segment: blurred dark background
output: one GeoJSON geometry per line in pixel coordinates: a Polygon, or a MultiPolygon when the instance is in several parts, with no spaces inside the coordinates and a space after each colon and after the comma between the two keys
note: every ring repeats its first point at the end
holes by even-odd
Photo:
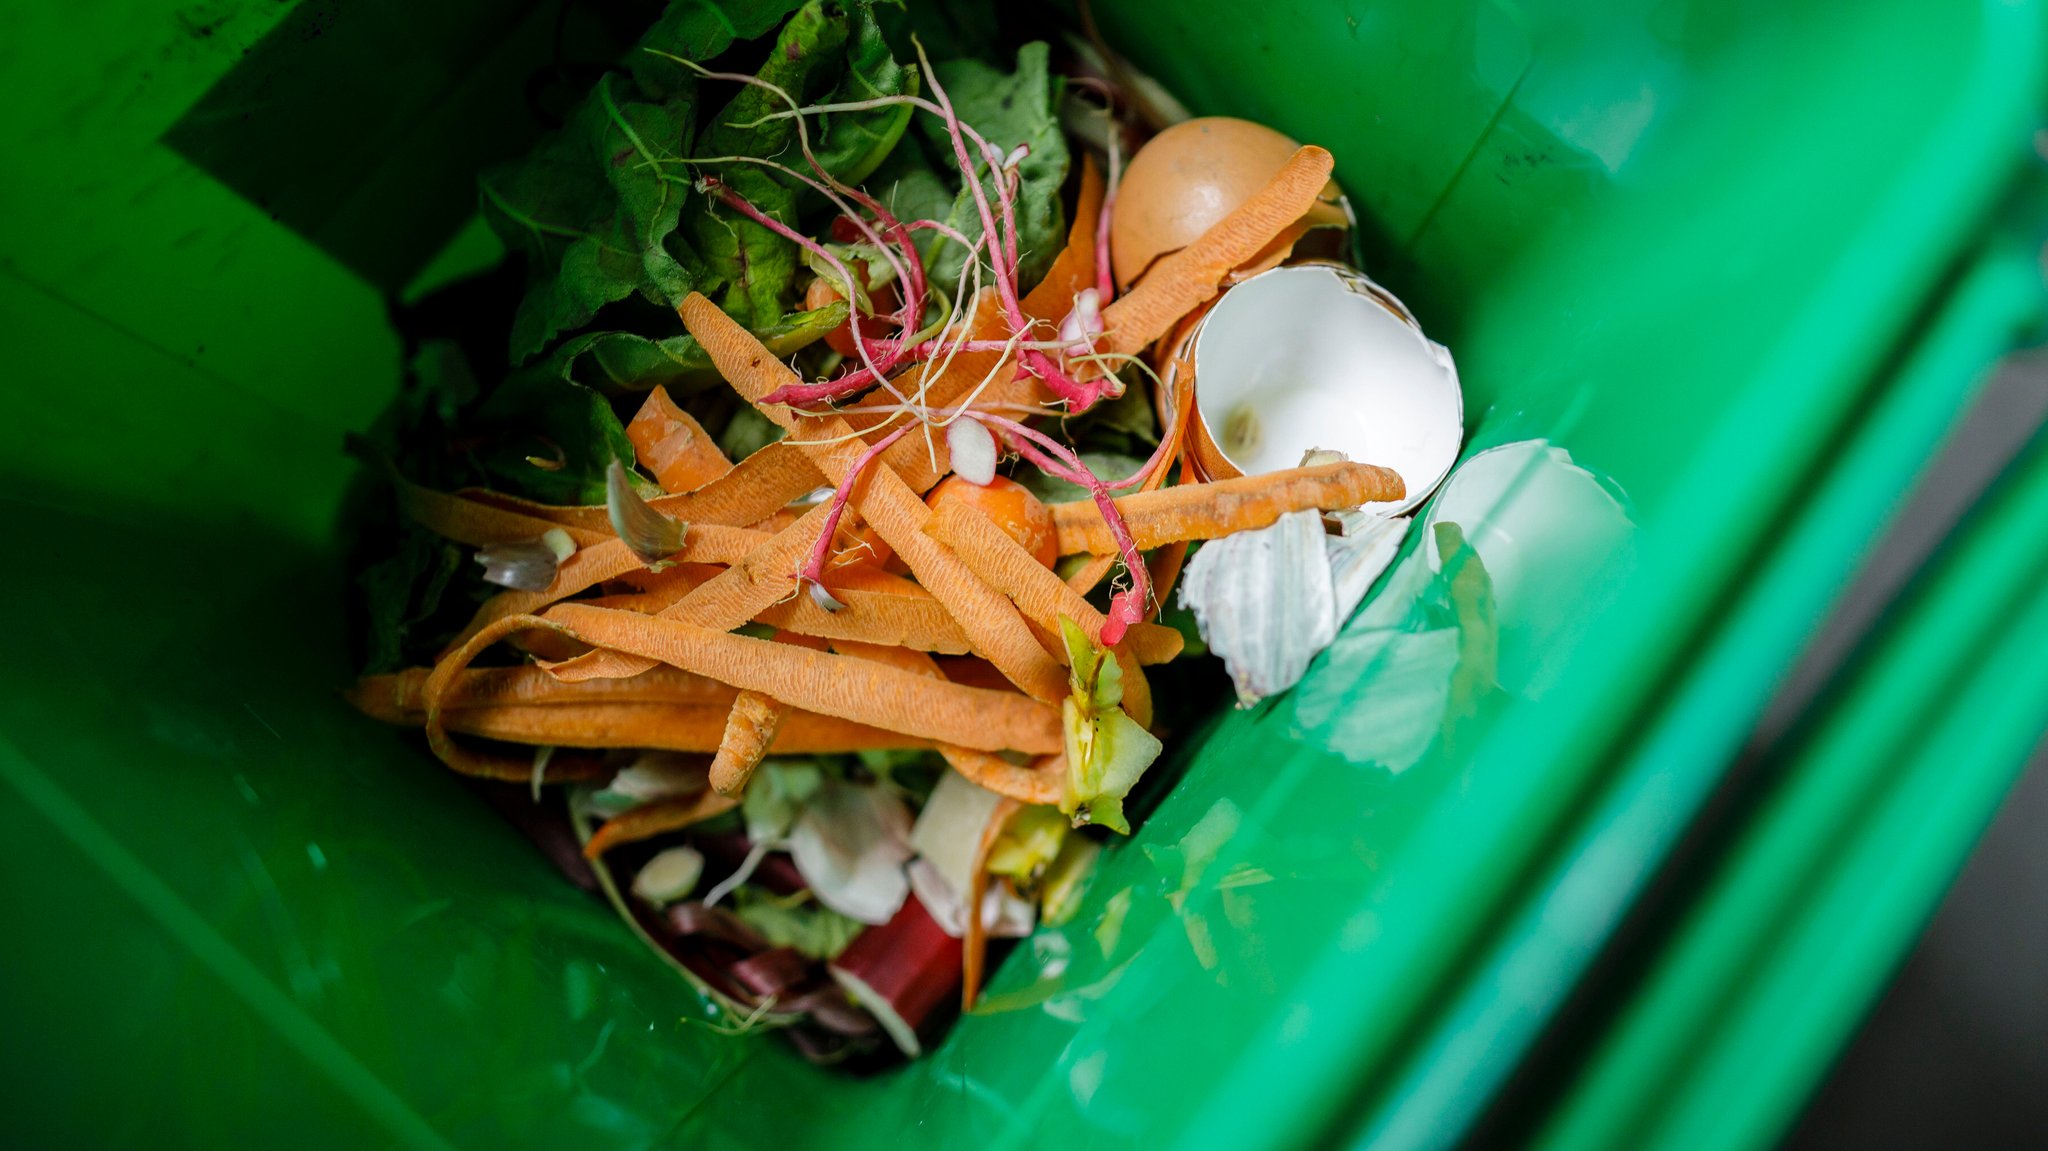
{"type": "Polygon", "coordinates": [[[1906,964],[1784,1144],[1788,1151],[1887,1148],[2036,1148],[2048,1146],[2048,998],[2048,754],[2037,754],[1906,964]]]}
{"type": "MultiPolygon", "coordinates": [[[[1785,1142],[1786,1151],[1887,1148],[2003,1149],[2048,1147],[2048,744],[2043,744],[1912,952],[1785,1142]]],[[[1802,696],[1864,621],[1882,608],[1966,508],[2048,418],[2048,353],[2037,352],[2011,359],[1988,385],[1982,399],[1955,432],[1786,694],[1802,696]]]]}

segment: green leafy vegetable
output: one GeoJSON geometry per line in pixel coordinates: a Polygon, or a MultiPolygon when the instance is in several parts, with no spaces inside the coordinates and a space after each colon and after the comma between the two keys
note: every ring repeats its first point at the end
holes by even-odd
{"type": "MultiPolygon", "coordinates": [[[[1043,276],[1064,243],[1067,230],[1060,193],[1068,170],[1069,156],[1057,112],[1061,87],[1048,73],[1048,45],[1032,41],[1018,51],[1015,71],[1010,73],[971,58],[933,64],[958,116],[1005,153],[1023,144],[1030,150],[1020,167],[1021,184],[1015,207],[1021,290],[1028,290],[1043,276]]],[[[982,234],[981,221],[970,190],[962,186],[945,220],[972,241],[982,234]]],[[[935,282],[950,288],[964,271],[964,252],[950,243],[941,249],[931,273],[935,282]]],[[[935,151],[946,157],[945,170],[953,170],[952,152],[944,124],[928,116],[921,121],[935,151]]],[[[986,195],[995,203],[994,177],[981,165],[986,195]]]]}
{"type": "MultiPolygon", "coordinates": [[[[831,114],[821,118],[822,128],[813,144],[818,161],[839,180],[852,185],[864,182],[893,151],[909,124],[915,110],[907,104],[887,106],[870,111],[831,114]]],[[[916,95],[920,87],[916,69],[897,62],[870,5],[858,4],[854,9],[847,39],[846,69],[828,103],[850,103],[897,95],[916,95]]]]}
{"type": "Polygon", "coordinates": [[[935,59],[984,56],[999,43],[999,23],[994,0],[919,0],[905,6],[903,13],[889,20],[891,36],[899,43],[907,43],[910,35],[916,35],[935,59]]]}
{"type": "MultiPolygon", "coordinates": [[[[944,220],[951,212],[955,194],[953,183],[942,177],[937,163],[916,140],[894,149],[868,179],[865,188],[903,222],[923,219],[944,220]]],[[[933,232],[919,232],[916,236],[920,250],[929,266],[942,242],[933,232]]],[[[947,171],[954,167],[948,151],[943,162],[947,171]]]]}
{"type": "MultiPolygon", "coordinates": [[[[1070,481],[1049,475],[1036,468],[1019,468],[1014,478],[1045,503],[1052,503],[1085,500],[1091,498],[1088,489],[1070,481]]],[[[1079,453],[1081,461],[1090,472],[1106,482],[1115,482],[1127,478],[1143,466],[1144,461],[1136,456],[1118,453],[1084,451],[1079,453]]]]}
{"type": "Polygon", "coordinates": [[[856,753],[854,757],[867,772],[911,798],[920,806],[929,798],[938,782],[949,769],[943,759],[933,752],[919,749],[868,749],[856,753]]]}
{"type": "Polygon", "coordinates": [[[546,373],[531,370],[513,375],[478,408],[475,418],[482,444],[474,454],[495,487],[529,498],[555,504],[599,504],[605,502],[606,471],[613,460],[633,460],[635,452],[622,423],[606,398],[593,390],[546,373]]]}
{"type": "Polygon", "coordinates": [[[479,182],[481,212],[502,241],[527,259],[530,285],[515,318],[509,352],[514,365],[527,363],[563,333],[588,325],[601,308],[637,292],[653,304],[672,306],[711,277],[705,262],[677,232],[685,205],[695,197],[682,160],[688,154],[697,84],[676,58],[706,61],[727,49],[737,37],[761,36],[794,7],[785,0],[703,0],[671,7],[630,56],[630,73],[606,73],[553,137],[522,162],[487,173],[479,182]]]}
{"type": "Polygon", "coordinates": [[[661,18],[651,27],[627,62],[633,81],[652,100],[665,101],[695,93],[697,76],[677,59],[704,63],[721,54],[737,40],[754,40],[776,28],[800,4],[802,0],[685,0],[669,4],[661,18]]]}
{"type": "MultiPolygon", "coordinates": [[[[623,331],[601,331],[574,336],[556,348],[537,370],[607,392],[644,392],[659,385],[678,397],[719,384],[721,378],[707,355],[687,333],[658,340],[623,331]]],[[[790,356],[845,323],[847,307],[843,300],[819,309],[791,313],[753,333],[777,357],[790,356]]]]}
{"type": "Polygon", "coordinates": [[[1123,812],[1123,800],[1148,766],[1157,759],[1164,745],[1122,710],[1122,671],[1118,662],[1095,645],[1070,617],[1061,616],[1062,634],[1070,658],[1072,694],[1061,703],[1068,770],[1059,810],[1075,817],[1075,823],[1096,823],[1125,835],[1130,829],[1123,812]]]}
{"type": "MultiPolygon", "coordinates": [[[[795,245],[763,226],[725,209],[693,217],[690,234],[702,252],[716,281],[726,286],[720,304],[727,313],[749,327],[765,326],[780,319],[798,267],[795,245]]],[[[793,120],[762,118],[788,107],[778,96],[760,86],[744,86],[706,126],[695,149],[707,161],[729,156],[783,157],[801,167],[801,156],[793,156],[796,131],[793,120]]],[[[786,22],[756,76],[799,100],[805,99],[814,73],[827,66],[845,42],[848,29],[843,17],[828,16],[822,0],[811,0],[786,22]]],[[[719,178],[761,212],[788,225],[796,224],[797,187],[758,165],[726,164],[719,178]]]]}
{"type": "Polygon", "coordinates": [[[782,437],[785,431],[750,405],[736,410],[718,438],[718,445],[728,458],[736,461],[741,460],[782,437]]]}
{"type": "Polygon", "coordinates": [[[863,924],[815,902],[807,891],[783,899],[758,888],[744,886],[734,891],[734,913],[773,946],[790,947],[809,958],[826,961],[836,958],[865,928],[863,924]]]}
{"type": "Polygon", "coordinates": [[[825,775],[817,764],[804,760],[783,760],[769,759],[760,765],[747,788],[742,801],[742,809],[748,837],[758,843],[772,843],[785,838],[805,806],[824,784],[825,775]]]}
{"type": "Polygon", "coordinates": [[[406,525],[399,550],[390,557],[363,570],[356,580],[366,600],[368,648],[364,674],[376,674],[406,667],[412,632],[435,615],[452,578],[462,565],[462,553],[457,547],[415,526],[406,525]]]}

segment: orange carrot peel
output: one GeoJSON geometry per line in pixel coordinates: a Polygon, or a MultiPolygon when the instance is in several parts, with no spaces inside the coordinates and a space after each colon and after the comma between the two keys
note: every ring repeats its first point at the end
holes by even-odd
{"type": "MultiPolygon", "coordinates": [[[[1362,503],[1402,499],[1405,490],[1399,475],[1392,470],[1368,464],[1336,463],[1174,487],[1117,498],[1113,502],[1122,526],[1139,548],[1148,549],[1179,541],[1212,539],[1269,525],[1293,510],[1352,508],[1362,503]]],[[[1127,544],[1104,514],[1101,504],[1076,501],[1051,505],[1062,554],[1120,554],[1127,544]]]]}
{"type": "Polygon", "coordinates": [[[1103,349],[1113,354],[1135,354],[1167,332],[1181,318],[1216,294],[1224,278],[1234,269],[1252,259],[1316,205],[1335,165],[1329,151],[1310,145],[1299,149],[1269,184],[1186,247],[1161,259],[1139,284],[1103,311],[1103,349]]]}
{"type": "Polygon", "coordinates": [[[1051,752],[1060,748],[1059,717],[1054,708],[1014,693],[956,685],[864,661],[695,626],[677,621],[571,603],[555,605],[539,623],[561,628],[596,646],[627,652],[756,691],[803,709],[929,739],[991,751],[1051,752]]]}

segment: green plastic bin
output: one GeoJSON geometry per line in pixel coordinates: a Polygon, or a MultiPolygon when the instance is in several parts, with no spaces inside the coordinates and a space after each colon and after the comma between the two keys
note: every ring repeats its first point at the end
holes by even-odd
{"type": "Polygon", "coordinates": [[[2048,593],[2048,437],[2040,437],[2026,462],[1966,525],[1839,689],[1839,700],[1794,741],[1756,813],[1699,883],[1699,895],[1545,1121],[1532,1145],[1550,1151],[1605,1148],[1757,1151],[1779,1140],[1906,954],[2041,739],[2048,710],[2048,593]]]}
{"type": "MultiPolygon", "coordinates": [[[[475,163],[531,134],[519,83],[546,56],[552,4],[226,1],[198,4],[31,1],[0,13],[0,329],[8,337],[0,484],[14,537],[1,586],[14,610],[7,691],[0,693],[1,1081],[19,1145],[584,1146],[1277,1146],[1462,1130],[1601,935],[1600,915],[1547,945],[1537,980],[1487,979],[1615,798],[1643,777],[1675,786],[1669,824],[1719,776],[1740,733],[2014,322],[2039,277],[1966,303],[1999,204],[2028,182],[2042,89],[2041,7],[2006,3],[1097,3],[1102,29],[1198,109],[1252,116],[1330,146],[1367,227],[1370,265],[1458,355],[1467,391],[1469,451],[1547,439],[1633,526],[1584,539],[1542,520],[1548,479],[1534,469],[1460,523],[1468,538],[1519,540],[1523,566],[1494,564],[1500,691],[1436,683],[1400,657],[1470,585],[1415,551],[1295,696],[1208,725],[1179,765],[1187,775],[1136,837],[1109,854],[1076,923],[1027,941],[996,976],[985,1006],[922,1063],[862,1081],[810,1069],[770,1036],[719,1036],[695,995],[440,769],[343,707],[342,432],[365,426],[395,390],[399,346],[384,299],[477,251],[457,209],[475,163]],[[306,142],[237,134],[292,89],[328,95],[306,142]],[[1423,686],[1457,701],[1434,732],[1393,734],[1423,686]],[[1975,335],[1920,352],[1953,315],[1975,335]]],[[[1602,841],[1639,872],[1669,844],[1664,829],[1602,841]]]]}

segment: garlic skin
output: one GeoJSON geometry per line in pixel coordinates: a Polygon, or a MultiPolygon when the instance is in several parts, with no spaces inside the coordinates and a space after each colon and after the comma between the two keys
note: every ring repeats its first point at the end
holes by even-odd
{"type": "Polygon", "coordinates": [[[1293,512],[1266,528],[1236,533],[1205,545],[1189,560],[1180,589],[1181,603],[1193,613],[1205,644],[1224,661],[1243,707],[1295,686],[1313,660],[1334,641],[1365,595],[1397,553],[1413,521],[1349,509],[1335,514],[1345,533],[1326,535],[1320,512],[1293,512]]]}
{"type": "Polygon", "coordinates": [[[1181,603],[1193,613],[1205,644],[1224,661],[1243,707],[1290,688],[1301,679],[1312,659],[1335,638],[1338,626],[1334,585],[1327,557],[1321,513],[1310,510],[1290,513],[1266,528],[1240,532],[1206,543],[1188,562],[1181,581],[1181,603]]]}
{"type": "Polygon", "coordinates": [[[703,873],[705,862],[702,853],[687,845],[676,845],[661,851],[640,868],[631,884],[632,893],[643,901],[659,907],[685,898],[695,889],[703,873]]]}
{"type": "Polygon", "coordinates": [[[968,482],[985,487],[994,479],[999,454],[993,436],[984,425],[974,419],[958,418],[946,427],[947,444],[953,471],[968,482]]]}

